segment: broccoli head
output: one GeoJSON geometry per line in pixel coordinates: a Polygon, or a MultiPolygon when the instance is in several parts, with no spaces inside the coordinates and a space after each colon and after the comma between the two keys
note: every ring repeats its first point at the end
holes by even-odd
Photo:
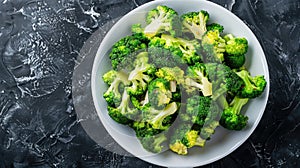
{"type": "Polygon", "coordinates": [[[182,112],[179,114],[182,121],[186,122],[190,122],[192,124],[197,124],[197,127],[201,127],[204,125],[205,121],[206,118],[210,110],[211,102],[211,98],[202,96],[195,95],[187,99],[186,108],[186,112],[182,112]]]}
{"type": "Polygon", "coordinates": [[[225,54],[224,57],[224,61],[225,65],[226,65],[233,69],[237,69],[243,66],[246,60],[245,56],[244,54],[238,55],[231,55],[225,54]]]}
{"type": "Polygon", "coordinates": [[[201,42],[206,58],[206,62],[218,62],[220,63],[224,61],[224,55],[226,44],[225,45],[225,40],[220,36],[220,32],[217,30],[212,30],[208,31],[204,34],[202,40],[202,44],[201,42]]]}
{"type": "Polygon", "coordinates": [[[136,57],[136,59],[134,63],[134,67],[135,67],[130,73],[128,77],[128,79],[132,84],[132,85],[126,88],[127,92],[131,95],[141,95],[145,93],[147,89],[148,84],[153,78],[156,69],[153,65],[148,63],[149,58],[148,57],[148,53],[146,52],[140,52],[136,57]]]}
{"type": "Polygon", "coordinates": [[[171,67],[165,67],[158,69],[158,71],[154,74],[159,78],[161,78],[166,79],[166,80],[171,82],[172,81],[176,81],[177,84],[183,84],[184,82],[184,72],[181,68],[177,67],[169,68],[171,67]]]}
{"type": "Polygon", "coordinates": [[[184,67],[185,65],[184,61],[180,58],[182,58],[182,52],[178,49],[171,48],[166,46],[166,40],[159,37],[153,37],[150,41],[148,45],[149,46],[148,51],[150,56],[150,60],[148,60],[158,68],[165,67],[173,67],[177,66],[184,67]]]}
{"type": "Polygon", "coordinates": [[[134,23],[131,27],[131,30],[133,34],[136,34],[143,33],[144,30],[143,29],[141,24],[139,23],[135,24],[134,23]]]}
{"type": "Polygon", "coordinates": [[[174,53],[174,55],[178,55],[182,57],[180,58],[187,64],[191,65],[202,61],[202,57],[199,53],[199,52],[201,45],[197,40],[186,40],[182,38],[177,38],[167,35],[164,34],[160,37],[166,41],[165,47],[174,53]]]}
{"type": "Polygon", "coordinates": [[[117,106],[120,104],[121,100],[121,95],[120,91],[124,90],[124,87],[129,85],[130,83],[130,81],[128,79],[128,75],[125,73],[121,71],[110,70],[102,76],[103,81],[109,85],[109,87],[103,96],[107,102],[109,106],[117,106]]]}
{"type": "Polygon", "coordinates": [[[242,114],[241,115],[241,110],[244,105],[248,102],[248,98],[240,98],[236,96],[232,101],[229,106],[230,107],[225,108],[222,114],[220,121],[220,125],[221,125],[225,128],[231,130],[240,130],[246,127],[248,121],[248,117],[242,114]]]}
{"type": "Polygon", "coordinates": [[[199,131],[202,139],[208,139],[210,138],[212,134],[214,134],[216,127],[219,126],[219,121],[222,111],[219,106],[219,104],[215,101],[211,101],[211,98],[205,97],[203,97],[203,104],[207,104],[207,107],[203,107],[207,112],[205,119],[203,114],[201,117],[201,120],[198,121],[202,121],[198,124],[194,124],[193,127],[193,129],[199,131]],[[207,102],[210,101],[209,103],[207,102]],[[201,124],[203,125],[198,125],[201,124]]]}
{"type": "Polygon", "coordinates": [[[205,64],[201,63],[197,63],[193,66],[188,67],[187,72],[187,78],[185,79],[185,83],[184,87],[185,87],[188,93],[192,93],[196,90],[200,90],[204,96],[211,96],[212,94],[212,83],[208,80],[208,76],[207,76],[205,64]]]}
{"type": "Polygon", "coordinates": [[[175,114],[179,107],[178,107],[177,103],[173,102],[164,107],[163,109],[157,109],[153,107],[149,104],[143,107],[142,111],[143,119],[144,119],[149,123],[151,124],[154,129],[158,129],[165,130],[169,127],[169,124],[165,125],[164,124],[164,119],[171,115],[175,114]]]}
{"type": "Polygon", "coordinates": [[[162,133],[162,130],[156,129],[153,128],[150,123],[144,122],[136,121],[130,126],[135,130],[137,138],[139,139],[141,143],[144,148],[145,149],[150,152],[157,153],[161,152],[164,147],[163,143],[167,140],[167,139],[164,133],[162,133]]]}
{"type": "Polygon", "coordinates": [[[208,63],[206,64],[205,64],[207,72],[208,72],[209,79],[212,83],[213,93],[212,92],[214,101],[215,100],[221,95],[227,93],[234,95],[238,93],[244,83],[242,79],[232,70],[227,66],[223,64],[213,63],[208,63]]]}
{"type": "Polygon", "coordinates": [[[241,70],[241,71],[236,73],[244,82],[244,84],[241,89],[238,93],[237,95],[242,98],[255,98],[261,95],[263,92],[267,84],[266,80],[265,80],[263,75],[260,75],[252,77],[248,71],[246,70],[241,70]]]}
{"type": "Polygon", "coordinates": [[[170,82],[162,78],[156,78],[155,80],[151,81],[148,87],[148,91],[149,103],[156,108],[160,109],[164,107],[165,105],[169,103],[172,97],[172,94],[170,90],[170,82]]]}
{"type": "Polygon", "coordinates": [[[192,147],[194,146],[198,146],[203,147],[205,144],[205,140],[200,137],[199,135],[199,131],[192,130],[192,125],[184,123],[177,127],[173,133],[170,138],[170,141],[169,148],[174,152],[181,155],[187,155],[188,151],[187,149],[192,147]]]}
{"type": "Polygon", "coordinates": [[[203,10],[199,12],[190,12],[182,15],[181,17],[182,21],[183,29],[184,32],[188,32],[187,31],[192,33],[196,39],[200,39],[201,40],[203,35],[204,35],[207,30],[206,28],[206,24],[209,18],[209,13],[203,10]]]}
{"type": "Polygon", "coordinates": [[[131,124],[133,121],[138,120],[139,120],[140,116],[141,116],[139,111],[136,108],[132,107],[131,106],[130,96],[128,94],[126,90],[125,89],[122,96],[122,100],[119,106],[118,107],[114,107],[108,106],[108,113],[111,118],[117,122],[121,124],[131,124]]]}
{"type": "Polygon", "coordinates": [[[207,26],[207,31],[215,31],[215,30],[220,32],[221,34],[223,32],[224,28],[223,26],[217,23],[213,23],[208,25],[207,26]]]}
{"type": "Polygon", "coordinates": [[[147,45],[149,42],[148,38],[146,38],[143,34],[139,33],[128,36],[127,36],[121,39],[112,46],[112,49],[109,55],[109,56],[111,60],[112,66],[114,70],[120,69],[124,66],[121,66],[125,59],[125,58],[130,56],[131,57],[130,55],[135,52],[138,51],[146,50],[147,46],[147,45]]]}
{"type": "Polygon", "coordinates": [[[181,30],[180,28],[181,26],[180,19],[177,12],[171,8],[164,6],[159,5],[154,9],[148,12],[146,19],[147,24],[145,28],[144,29],[144,34],[148,37],[150,38],[158,34],[167,32],[171,35],[173,36],[177,36],[181,34],[181,30]]]}
{"type": "Polygon", "coordinates": [[[245,55],[248,49],[248,43],[246,39],[245,38],[241,38],[235,37],[231,34],[227,34],[224,38],[226,42],[226,45],[224,59],[225,64],[234,69],[236,69],[241,67],[244,65],[245,61],[246,60],[245,55]]]}
{"type": "Polygon", "coordinates": [[[230,55],[242,55],[246,54],[246,53],[248,49],[248,42],[246,38],[235,37],[231,34],[228,34],[224,36],[224,38],[226,42],[226,53],[228,53],[230,55]]]}
{"type": "Polygon", "coordinates": [[[139,139],[141,143],[145,150],[146,148],[146,150],[154,153],[158,153],[161,152],[164,147],[163,143],[167,141],[167,136],[166,138],[165,134],[162,133],[157,135],[152,136],[148,136],[140,138],[139,139]]]}

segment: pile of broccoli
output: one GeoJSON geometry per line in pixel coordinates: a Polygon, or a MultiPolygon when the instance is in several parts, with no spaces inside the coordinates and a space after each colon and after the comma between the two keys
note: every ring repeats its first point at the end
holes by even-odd
{"type": "Polygon", "coordinates": [[[167,148],[180,155],[186,155],[189,148],[196,146],[204,147],[205,143],[210,139],[219,125],[230,130],[242,130],[247,126],[248,118],[241,110],[248,101],[261,95],[266,87],[266,81],[262,75],[251,76],[244,65],[248,48],[247,39],[229,34],[223,34],[224,27],[217,23],[209,23],[209,15],[207,11],[189,12],[180,16],[174,9],[166,6],[158,6],[147,13],[146,25],[138,24],[132,25],[132,34],[121,39],[113,45],[109,56],[111,60],[112,69],[103,75],[103,81],[108,84],[108,89],[104,92],[103,96],[107,102],[109,116],[115,121],[121,124],[127,125],[134,130],[143,147],[150,152],[158,153],[167,148]]]}

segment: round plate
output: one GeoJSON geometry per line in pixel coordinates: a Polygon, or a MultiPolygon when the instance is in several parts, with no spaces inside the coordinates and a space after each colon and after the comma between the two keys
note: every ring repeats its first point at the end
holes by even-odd
{"type": "Polygon", "coordinates": [[[98,50],[94,63],[92,73],[92,93],[94,104],[101,121],[108,132],[120,146],[135,156],[146,161],[157,165],[169,167],[192,167],[204,165],[220,159],[231,153],[247,140],[258,124],[264,112],[268,97],[269,91],[269,74],[267,64],[263,50],[256,37],[246,25],[236,16],[226,9],[218,5],[208,1],[194,0],[157,0],[143,5],[135,9],[126,15],[114,25],[103,40],[98,50]],[[102,80],[102,75],[111,68],[108,53],[113,44],[123,37],[127,35],[131,34],[131,25],[137,23],[145,23],[145,17],[147,12],[159,5],[165,5],[171,7],[180,14],[192,11],[206,10],[210,14],[210,18],[209,22],[216,22],[224,26],[224,33],[231,33],[237,36],[246,37],[249,43],[249,48],[246,57],[247,59],[245,65],[252,75],[264,75],[268,83],[264,92],[260,97],[253,99],[243,108],[243,112],[249,117],[249,124],[243,131],[230,131],[226,130],[221,127],[217,128],[215,133],[203,148],[197,147],[191,148],[187,156],[177,155],[169,150],[158,154],[153,154],[144,150],[134,133],[129,127],[118,124],[111,119],[108,115],[106,102],[103,98],[103,94],[107,88],[106,84],[102,80]]]}

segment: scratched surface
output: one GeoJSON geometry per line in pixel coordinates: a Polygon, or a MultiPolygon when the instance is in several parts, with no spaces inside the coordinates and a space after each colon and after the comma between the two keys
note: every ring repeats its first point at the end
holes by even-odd
{"type": "MultiPolygon", "coordinates": [[[[106,150],[112,147],[117,148],[119,147],[104,130],[100,135],[103,139],[102,143],[106,143],[107,147],[94,141],[98,137],[90,137],[85,131],[84,122],[94,122],[96,127],[100,127],[98,118],[93,114],[80,116],[75,111],[74,105],[84,103],[85,96],[74,96],[74,92],[80,95],[81,91],[90,86],[90,74],[83,71],[76,77],[77,83],[72,83],[74,67],[92,62],[79,62],[86,56],[79,53],[86,41],[98,44],[106,33],[116,20],[138,6],[147,2],[147,0],[57,0],[50,1],[43,0],[0,0],[0,162],[0,167],[143,167],[156,167],[137,158],[117,154],[106,150]],[[99,38],[89,38],[98,30],[99,38]]],[[[300,167],[300,127],[300,31],[300,2],[296,0],[248,0],[242,1],[226,0],[213,1],[230,10],[243,20],[253,31],[262,45],[266,55],[270,71],[271,89],[268,104],[262,119],[254,133],[243,145],[230,155],[205,167],[300,167]]]]}

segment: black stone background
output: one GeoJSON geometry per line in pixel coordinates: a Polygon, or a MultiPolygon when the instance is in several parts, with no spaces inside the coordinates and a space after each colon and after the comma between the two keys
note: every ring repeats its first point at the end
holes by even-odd
{"type": "MultiPolygon", "coordinates": [[[[77,58],[84,43],[97,29],[119,18],[138,6],[147,2],[146,0],[30,0],[0,0],[0,127],[0,167],[138,167],[156,167],[137,158],[119,155],[106,150],[92,140],[86,133],[80,123],[81,121],[74,111],[72,95],[72,74],[77,58]],[[87,12],[93,10],[101,15],[96,16],[87,12]]],[[[240,147],[230,155],[218,161],[203,167],[229,167],[233,168],[250,167],[300,167],[300,131],[299,127],[300,119],[300,81],[300,4],[299,0],[218,0],[212,0],[230,10],[245,22],[253,31],[262,45],[269,65],[271,88],[268,104],[260,124],[250,138],[240,147]]],[[[110,137],[106,132],[103,136],[109,141],[110,137]]],[[[97,120],[96,116],[92,119],[97,120]]]]}

